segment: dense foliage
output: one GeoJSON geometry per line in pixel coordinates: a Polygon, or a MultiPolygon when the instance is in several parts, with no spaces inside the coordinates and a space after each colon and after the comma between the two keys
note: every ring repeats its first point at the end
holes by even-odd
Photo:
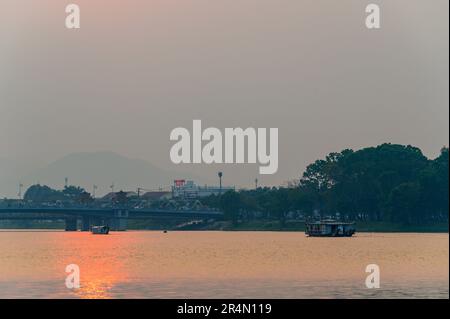
{"type": "Polygon", "coordinates": [[[76,200],[82,197],[83,194],[87,194],[84,189],[76,186],[67,186],[62,190],[56,190],[49,187],[45,185],[36,184],[29,187],[24,195],[24,199],[28,201],[40,202],[64,200],[76,200]]]}

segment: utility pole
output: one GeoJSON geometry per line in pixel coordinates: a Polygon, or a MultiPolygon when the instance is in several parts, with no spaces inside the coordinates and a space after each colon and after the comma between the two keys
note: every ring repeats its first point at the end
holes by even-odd
{"type": "Polygon", "coordinates": [[[258,180],[256,177],[255,182],[255,189],[258,189],[258,180]]]}
{"type": "Polygon", "coordinates": [[[68,186],[68,177],[65,177],[65,188],[69,187],[68,186]]]}
{"type": "Polygon", "coordinates": [[[141,191],[143,195],[144,194],[147,192],[152,192],[155,190],[153,189],[148,189],[140,187],[138,187],[137,190],[137,195],[139,199],[141,195],[141,191]]]}
{"type": "Polygon", "coordinates": [[[24,185],[21,183],[20,182],[19,187],[18,198],[21,199],[22,199],[22,189],[24,185]]]}

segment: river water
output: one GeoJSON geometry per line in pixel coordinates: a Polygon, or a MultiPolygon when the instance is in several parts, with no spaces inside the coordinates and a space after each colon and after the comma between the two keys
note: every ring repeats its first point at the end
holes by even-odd
{"type": "Polygon", "coordinates": [[[177,232],[141,231],[113,232],[107,236],[78,232],[40,231],[0,231],[0,298],[449,298],[449,234],[385,233],[358,233],[354,238],[307,238],[302,232],[177,232]],[[69,263],[78,265],[80,272],[80,289],[70,289],[66,288],[66,267],[69,263]],[[365,271],[368,264],[377,264],[380,270],[380,289],[367,289],[365,282],[368,275],[365,271]]]}

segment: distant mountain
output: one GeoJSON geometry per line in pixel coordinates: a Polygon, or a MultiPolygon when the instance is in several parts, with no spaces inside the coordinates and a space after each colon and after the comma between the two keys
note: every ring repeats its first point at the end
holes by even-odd
{"type": "MultiPolygon", "coordinates": [[[[94,183],[99,188],[95,191],[97,195],[102,195],[111,191],[110,185],[114,184],[114,191],[125,190],[135,190],[139,187],[153,189],[171,186],[175,178],[195,179],[196,181],[203,182],[202,180],[182,173],[171,171],[170,172],[159,168],[144,160],[128,158],[112,152],[93,152],[91,153],[72,153],[46,166],[35,170],[23,177],[17,179],[17,172],[12,172],[6,177],[0,177],[0,184],[4,181],[9,183],[9,185],[0,185],[0,191],[8,188],[8,192],[0,193],[0,196],[15,196],[18,194],[10,195],[17,187],[14,182],[18,185],[21,181],[25,186],[25,188],[37,183],[44,184],[54,188],[59,189],[63,187],[67,176],[69,184],[80,186],[92,193],[94,183]],[[11,182],[15,185],[11,191],[11,182]]],[[[0,165],[0,172],[2,168],[0,165]]]]}

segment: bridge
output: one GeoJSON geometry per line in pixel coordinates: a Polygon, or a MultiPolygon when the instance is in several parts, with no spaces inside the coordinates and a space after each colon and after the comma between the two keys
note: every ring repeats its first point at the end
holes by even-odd
{"type": "Polygon", "coordinates": [[[128,220],[165,219],[180,219],[189,220],[222,219],[223,213],[218,211],[184,210],[141,209],[134,209],[117,207],[105,208],[69,207],[0,207],[0,220],[61,220],[65,222],[65,231],[75,231],[77,230],[88,231],[92,225],[108,225],[112,230],[119,231],[123,231],[127,229],[128,220]]]}

